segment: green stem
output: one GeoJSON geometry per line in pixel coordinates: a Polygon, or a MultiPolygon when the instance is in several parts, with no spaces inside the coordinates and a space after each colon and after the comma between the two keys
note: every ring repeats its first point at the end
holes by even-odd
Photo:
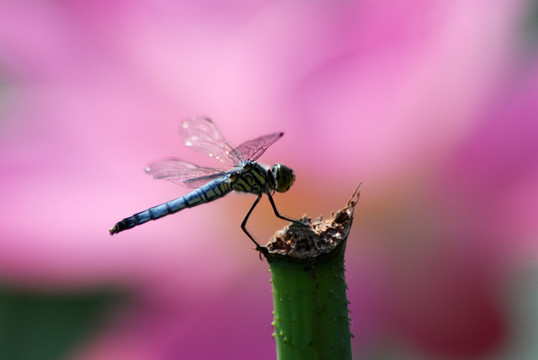
{"type": "Polygon", "coordinates": [[[308,226],[292,224],[275,235],[262,252],[268,260],[272,277],[274,304],[274,322],[277,356],[279,360],[324,359],[351,359],[351,334],[348,326],[350,322],[344,272],[344,257],[346,241],[353,219],[353,210],[358,198],[358,188],[347,206],[335,213],[331,218],[326,220],[318,219],[313,223],[307,218],[302,219],[308,226]]]}

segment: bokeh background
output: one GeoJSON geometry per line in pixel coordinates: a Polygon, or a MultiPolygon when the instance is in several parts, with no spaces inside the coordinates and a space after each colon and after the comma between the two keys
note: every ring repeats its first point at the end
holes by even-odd
{"type": "MultiPolygon", "coordinates": [[[[362,193],[347,251],[346,261],[355,359],[538,359],[538,102],[537,3],[523,0],[387,1],[149,1],[95,0],[29,1],[2,0],[0,8],[0,358],[11,359],[275,359],[271,323],[272,296],[266,262],[262,262],[238,226],[255,197],[236,195],[153,222],[112,237],[107,231],[117,220],[186,193],[186,189],[148,178],[142,171],[147,162],[173,155],[208,166],[219,165],[185,148],[177,133],[181,120],[192,114],[210,115],[229,139],[236,144],[269,132],[284,131],[286,135],[263,155],[262,163],[282,162],[293,168],[298,180],[288,193],[274,197],[281,212],[291,217],[327,215],[344,205],[361,180],[362,193]]],[[[263,243],[283,225],[264,200],[249,222],[250,231],[263,243]]]]}

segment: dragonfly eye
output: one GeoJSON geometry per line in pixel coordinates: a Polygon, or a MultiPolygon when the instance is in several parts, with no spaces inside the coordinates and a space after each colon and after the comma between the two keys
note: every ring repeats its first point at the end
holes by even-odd
{"type": "Polygon", "coordinates": [[[295,179],[292,169],[284,165],[280,164],[276,164],[272,167],[271,172],[275,181],[275,190],[278,192],[286,192],[291,186],[294,183],[295,179]]]}

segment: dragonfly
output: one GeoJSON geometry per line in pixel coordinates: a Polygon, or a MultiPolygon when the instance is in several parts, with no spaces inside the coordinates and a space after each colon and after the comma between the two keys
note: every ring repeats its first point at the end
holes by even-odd
{"type": "Polygon", "coordinates": [[[120,232],[179,211],[216,200],[233,191],[255,194],[257,197],[241,223],[241,228],[254,243],[259,251],[262,248],[246,228],[248,219],[264,194],[268,197],[274,213],[278,218],[300,224],[301,222],[282,216],[277,209],[272,195],[276,192],[282,193],[288,191],[296,179],[292,169],[282,164],[278,163],[271,168],[261,164],[256,161],[268,148],[283,136],[283,131],[266,135],[247,141],[236,147],[223,137],[215,123],[208,117],[196,116],[184,121],[181,125],[180,132],[183,138],[185,146],[218,160],[224,164],[234,168],[227,170],[201,166],[176,158],[169,158],[151,163],[144,169],[153,179],[163,179],[194,190],[185,195],[135,214],[116,223],[109,231],[112,235],[120,232]]]}

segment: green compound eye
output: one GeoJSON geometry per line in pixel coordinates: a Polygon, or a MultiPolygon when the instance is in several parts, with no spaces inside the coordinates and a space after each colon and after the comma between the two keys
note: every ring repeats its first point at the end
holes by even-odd
{"type": "Polygon", "coordinates": [[[282,193],[288,191],[291,186],[295,181],[295,177],[293,173],[293,170],[286,166],[282,164],[275,164],[271,170],[272,173],[275,180],[275,190],[282,193]]]}

